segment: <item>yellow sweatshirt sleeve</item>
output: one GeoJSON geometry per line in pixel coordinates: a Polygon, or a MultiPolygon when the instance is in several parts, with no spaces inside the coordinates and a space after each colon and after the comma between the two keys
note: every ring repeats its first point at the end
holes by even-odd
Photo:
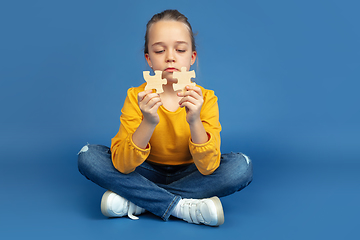
{"type": "Polygon", "coordinates": [[[138,88],[130,88],[121,111],[120,122],[120,127],[118,132],[115,137],[112,138],[111,142],[111,146],[112,160],[114,167],[122,173],[127,174],[135,170],[135,168],[143,163],[147,158],[150,152],[150,145],[145,149],[140,148],[135,145],[132,140],[132,136],[140,124],[142,120],[142,115],[141,111],[138,106],[137,100],[138,88]]]}
{"type": "Polygon", "coordinates": [[[220,137],[221,126],[219,120],[219,111],[218,107],[217,98],[212,90],[207,90],[203,93],[204,101],[200,115],[203,125],[209,137],[208,142],[201,144],[196,144],[189,140],[189,148],[195,164],[200,172],[204,175],[208,175],[212,173],[217,169],[220,164],[220,160],[221,156],[220,147],[221,142],[220,137]]]}

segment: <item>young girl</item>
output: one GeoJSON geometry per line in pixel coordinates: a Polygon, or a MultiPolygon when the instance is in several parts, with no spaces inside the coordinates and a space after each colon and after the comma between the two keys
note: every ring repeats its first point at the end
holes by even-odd
{"type": "Polygon", "coordinates": [[[189,70],[196,60],[197,54],[192,29],[186,17],[176,10],[167,10],[153,16],[147,25],[145,37],[145,58],[151,69],[162,71],[162,78],[167,78],[167,84],[163,86],[164,92],[159,94],[144,90],[146,83],[138,87],[129,89],[120,115],[120,130],[111,141],[111,149],[98,145],[86,145],[80,151],[78,161],[79,171],[86,177],[107,190],[101,200],[101,210],[104,215],[110,217],[119,217],[127,215],[133,219],[138,219],[134,215],[141,214],[146,210],[166,220],[172,215],[191,223],[218,226],[224,223],[224,215],[222,205],[218,197],[226,196],[244,188],[252,181],[252,164],[248,157],[240,153],[220,154],[220,126],[217,98],[212,91],[199,86],[187,86],[185,91],[173,91],[173,84],[178,81],[172,74],[184,67],[189,70]]]}

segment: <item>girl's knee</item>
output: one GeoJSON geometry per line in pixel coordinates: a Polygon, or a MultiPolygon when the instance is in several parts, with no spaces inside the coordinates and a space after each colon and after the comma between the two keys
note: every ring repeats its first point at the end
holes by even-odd
{"type": "Polygon", "coordinates": [[[223,164],[227,166],[227,168],[232,168],[236,169],[236,171],[247,169],[252,165],[252,163],[249,157],[244,154],[240,153],[235,153],[231,152],[231,153],[222,154],[221,159],[221,164],[223,164]]]}
{"type": "Polygon", "coordinates": [[[78,153],[79,159],[85,157],[85,158],[92,155],[99,155],[108,154],[110,153],[110,149],[107,147],[102,145],[88,144],[84,146],[83,146],[79,152],[78,153]]]}
{"type": "Polygon", "coordinates": [[[243,181],[247,182],[246,186],[252,181],[253,175],[253,171],[252,162],[249,157],[242,153],[240,153],[241,165],[240,172],[242,176],[243,181]]]}
{"type": "Polygon", "coordinates": [[[244,154],[242,154],[245,159],[247,164],[247,168],[245,173],[244,173],[247,177],[249,180],[249,184],[252,180],[253,176],[253,169],[252,162],[249,157],[244,154]]]}
{"type": "Polygon", "coordinates": [[[89,157],[91,150],[88,149],[92,149],[91,145],[87,144],[88,145],[83,146],[79,152],[78,153],[78,170],[79,170],[81,174],[85,175],[84,171],[86,170],[88,163],[89,165],[89,160],[91,160],[91,157],[89,157]]]}
{"type": "Polygon", "coordinates": [[[241,153],[230,153],[228,154],[223,154],[222,157],[222,164],[224,164],[225,170],[224,168],[225,172],[224,174],[230,178],[234,188],[236,188],[239,190],[243,189],[245,187],[250,184],[253,178],[253,172],[252,163],[249,157],[241,153]]]}
{"type": "Polygon", "coordinates": [[[84,169],[88,169],[93,167],[100,164],[99,163],[100,161],[105,158],[111,158],[111,156],[109,148],[105,146],[99,145],[94,145],[88,144],[81,148],[81,149],[78,153],[78,165],[79,171],[83,174],[84,169]]]}
{"type": "Polygon", "coordinates": [[[78,153],[78,162],[79,166],[86,163],[90,158],[91,160],[90,156],[92,155],[93,149],[93,145],[87,144],[88,145],[83,146],[79,152],[78,153]]]}

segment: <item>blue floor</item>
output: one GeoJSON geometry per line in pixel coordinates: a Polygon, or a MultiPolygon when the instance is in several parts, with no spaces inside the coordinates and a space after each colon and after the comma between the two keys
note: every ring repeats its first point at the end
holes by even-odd
{"type": "MultiPolygon", "coordinates": [[[[213,239],[221,239],[225,236],[236,237],[240,239],[359,239],[360,235],[358,230],[360,210],[359,172],[360,164],[347,165],[333,164],[328,165],[305,163],[286,164],[286,159],[271,161],[270,155],[265,162],[265,157],[260,154],[252,154],[254,165],[254,181],[243,191],[222,199],[225,215],[225,222],[222,226],[215,228],[199,225],[189,224],[177,219],[170,219],[167,223],[149,213],[141,215],[138,222],[127,218],[107,219],[100,212],[100,199],[105,190],[85,179],[77,170],[77,147],[55,149],[26,149],[21,153],[16,155],[11,151],[5,152],[5,157],[12,160],[3,165],[0,170],[1,184],[0,217],[0,239],[99,239],[132,237],[136,239],[144,239],[150,237],[154,239],[167,239],[169,235],[173,235],[172,239],[196,238],[213,239]],[[19,167],[16,161],[19,157],[24,164],[19,167]]],[[[320,157],[313,154],[314,158],[320,157]]]]}

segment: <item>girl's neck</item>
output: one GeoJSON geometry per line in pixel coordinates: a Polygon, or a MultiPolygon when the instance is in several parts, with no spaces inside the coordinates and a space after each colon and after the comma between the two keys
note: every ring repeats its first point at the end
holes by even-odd
{"type": "Polygon", "coordinates": [[[181,98],[177,96],[177,92],[173,90],[173,84],[171,83],[167,83],[169,84],[163,85],[163,88],[164,92],[159,94],[163,104],[163,107],[172,112],[175,112],[179,107],[179,102],[181,98]]]}
{"type": "Polygon", "coordinates": [[[169,83],[165,85],[163,85],[163,88],[164,92],[160,94],[162,94],[162,95],[170,97],[171,96],[177,96],[177,92],[174,91],[173,87],[173,83],[169,83]]]}

